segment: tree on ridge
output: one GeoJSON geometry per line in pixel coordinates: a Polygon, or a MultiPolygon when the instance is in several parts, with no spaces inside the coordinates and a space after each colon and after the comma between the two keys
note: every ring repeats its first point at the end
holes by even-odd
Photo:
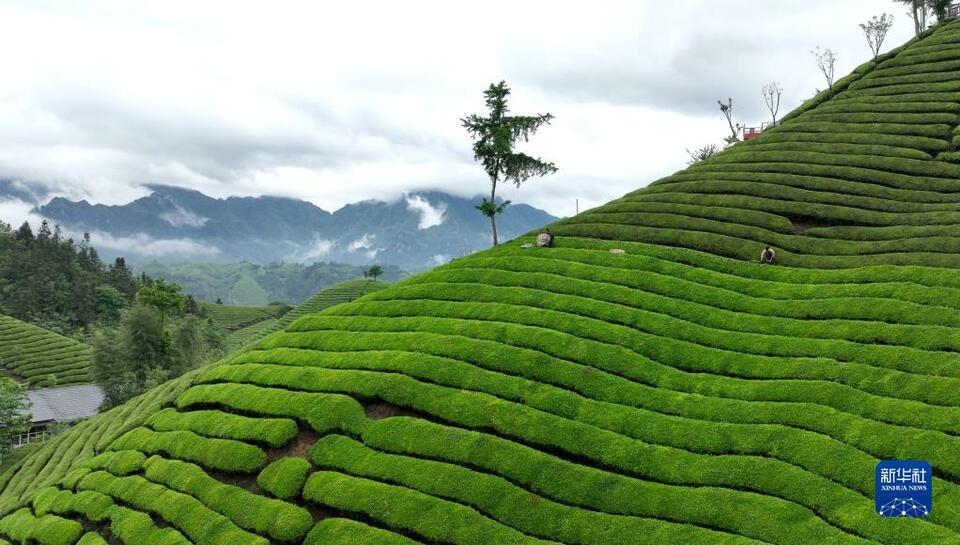
{"type": "Polygon", "coordinates": [[[496,200],[497,183],[501,181],[513,182],[517,187],[533,176],[540,177],[557,172],[558,168],[554,164],[522,153],[514,152],[515,144],[522,139],[525,143],[544,124],[549,124],[553,117],[551,113],[529,116],[518,116],[508,115],[507,97],[511,92],[505,81],[490,85],[484,92],[485,101],[489,115],[485,117],[473,114],[461,119],[461,124],[474,140],[473,150],[475,160],[481,163],[491,182],[490,199],[484,197],[481,203],[475,207],[490,220],[494,247],[498,244],[496,218],[511,202],[503,201],[498,204],[496,200]]]}

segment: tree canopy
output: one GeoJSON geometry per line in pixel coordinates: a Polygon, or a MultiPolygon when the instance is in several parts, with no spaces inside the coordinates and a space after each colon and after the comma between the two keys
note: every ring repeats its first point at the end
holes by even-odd
{"type": "Polygon", "coordinates": [[[488,115],[484,116],[473,114],[461,119],[461,124],[474,140],[473,148],[475,160],[482,165],[491,182],[490,200],[485,197],[476,208],[490,219],[494,245],[498,244],[496,217],[509,205],[511,201],[496,202],[496,192],[498,181],[513,182],[517,187],[532,177],[541,177],[558,171],[556,165],[514,150],[519,141],[527,142],[542,125],[550,123],[554,116],[550,113],[527,116],[509,114],[507,98],[511,91],[504,80],[490,85],[484,94],[488,115]]]}

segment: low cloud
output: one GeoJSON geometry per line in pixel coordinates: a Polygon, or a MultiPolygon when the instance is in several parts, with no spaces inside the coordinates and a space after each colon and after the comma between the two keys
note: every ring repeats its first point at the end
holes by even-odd
{"type": "Polygon", "coordinates": [[[334,243],[330,240],[318,238],[309,246],[295,253],[291,256],[294,261],[301,262],[308,262],[317,261],[329,254],[334,247],[334,243]]]}
{"type": "Polygon", "coordinates": [[[179,256],[183,257],[194,256],[212,256],[221,253],[218,248],[201,244],[190,239],[156,239],[142,233],[126,236],[117,237],[103,232],[95,231],[90,233],[92,244],[99,249],[111,251],[115,253],[153,257],[179,256]]]}
{"type": "Polygon", "coordinates": [[[365,234],[359,239],[355,240],[351,242],[347,245],[347,252],[354,252],[363,249],[368,249],[372,247],[372,244],[375,237],[374,235],[365,234]]]}
{"type": "Polygon", "coordinates": [[[43,218],[33,212],[34,205],[20,199],[13,198],[5,200],[0,200],[0,221],[10,224],[14,229],[20,226],[24,221],[28,221],[33,227],[39,226],[43,218]]]}
{"type": "Polygon", "coordinates": [[[418,227],[421,230],[434,226],[443,224],[447,203],[440,203],[436,206],[431,205],[429,201],[420,195],[406,195],[404,196],[408,209],[418,212],[420,216],[418,227]]]}
{"type": "Polygon", "coordinates": [[[206,224],[209,219],[198,215],[185,209],[177,204],[176,209],[164,213],[159,216],[162,220],[174,227],[188,227],[199,228],[206,224]]]}

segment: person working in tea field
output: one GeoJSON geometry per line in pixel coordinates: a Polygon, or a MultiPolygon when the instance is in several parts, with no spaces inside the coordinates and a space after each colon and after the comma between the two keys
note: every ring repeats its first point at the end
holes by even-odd
{"type": "Polygon", "coordinates": [[[770,246],[766,246],[764,250],[761,253],[760,259],[761,263],[766,263],[773,264],[776,257],[775,252],[770,246]]]}
{"type": "Polygon", "coordinates": [[[553,247],[555,237],[548,227],[544,232],[539,234],[536,239],[537,246],[542,247],[553,247]]]}

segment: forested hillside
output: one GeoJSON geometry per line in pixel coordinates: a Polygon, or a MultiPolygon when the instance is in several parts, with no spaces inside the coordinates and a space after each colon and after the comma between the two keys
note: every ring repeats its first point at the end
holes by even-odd
{"type": "Polygon", "coordinates": [[[0,475],[0,539],[30,543],[270,544],[684,544],[960,544],[960,223],[960,116],[960,21],[950,21],[869,62],[756,138],[599,208],[551,225],[554,247],[536,247],[532,233],[345,303],[300,318],[235,355],[156,389],[59,437],[0,475]],[[926,518],[884,519],[874,505],[876,463],[889,459],[930,461],[935,502],[926,518]],[[757,262],[768,244],[777,251],[773,265],[757,262]]]}
{"type": "Polygon", "coordinates": [[[37,324],[61,333],[91,324],[100,319],[111,321],[118,318],[120,310],[132,300],[138,288],[136,280],[121,257],[108,266],[103,263],[86,237],[78,243],[63,236],[59,227],[52,228],[44,221],[35,234],[26,222],[16,231],[0,220],[0,313],[37,324]]]}

